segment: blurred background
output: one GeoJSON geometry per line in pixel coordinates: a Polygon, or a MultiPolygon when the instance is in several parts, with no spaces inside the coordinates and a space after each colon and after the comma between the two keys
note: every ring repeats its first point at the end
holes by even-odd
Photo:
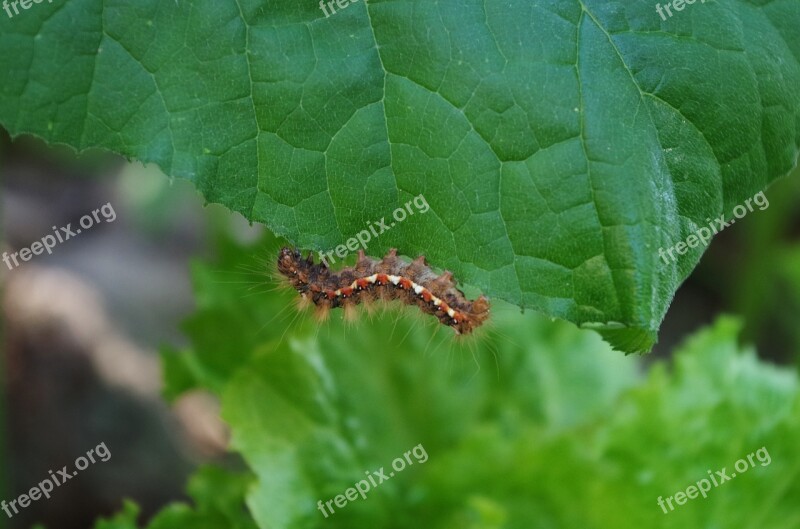
{"type": "MultiPolygon", "coordinates": [[[[53,226],[77,225],[79,217],[110,202],[117,216],[113,222],[102,222],[13,270],[1,263],[3,307],[3,422],[0,432],[4,452],[0,498],[10,499],[103,441],[113,455],[107,463],[93,465],[47,502],[36,502],[9,521],[0,515],[1,522],[12,528],[27,528],[36,523],[62,529],[88,528],[97,517],[119,511],[123,496],[140,503],[145,519],[171,500],[183,498],[187,476],[205,461],[236,468],[240,463],[225,452],[229,434],[218,417],[219,405],[211,395],[193,391],[170,406],[161,397],[159,346],[183,347],[180,322],[195,309],[188,266],[192,259],[215,260],[214,234],[222,233],[243,243],[259,238],[262,229],[216,205],[206,206],[191,184],[166,178],[159,171],[100,152],[77,157],[66,149],[49,149],[33,138],[11,139],[0,130],[0,173],[2,177],[2,251],[15,252],[53,231],[53,226]]],[[[800,311],[800,211],[791,206],[800,198],[798,172],[767,189],[768,209],[752,213],[716,237],[692,276],[680,289],[662,327],[659,342],[653,354],[641,359],[643,366],[668,355],[680,341],[724,312],[744,316],[743,341],[755,343],[762,357],[779,364],[795,364],[800,346],[800,329],[795,320],[800,311]]]]}
{"type": "Polygon", "coordinates": [[[80,217],[110,202],[117,217],[109,223],[101,214],[99,223],[54,248],[53,253],[36,256],[12,271],[3,263],[3,361],[5,417],[2,434],[5,450],[2,497],[12,499],[91,448],[104,441],[112,454],[109,462],[92,466],[47,502],[35,502],[11,520],[8,526],[23,529],[39,521],[52,528],[86,528],[99,516],[120,510],[120,498],[129,497],[139,502],[146,517],[170,500],[183,497],[187,476],[200,462],[223,459],[228,435],[218,417],[217,403],[207,394],[188,395],[171,408],[162,400],[158,348],[162,344],[182,345],[179,323],[194,307],[188,269],[190,258],[213,259],[209,235],[213,224],[245,240],[261,231],[218,206],[206,207],[189,182],[171,181],[157,171],[101,152],[76,158],[69,150],[49,149],[31,137],[12,142],[3,130],[1,134],[3,251],[14,252],[69,222],[74,231],[80,217]]]}

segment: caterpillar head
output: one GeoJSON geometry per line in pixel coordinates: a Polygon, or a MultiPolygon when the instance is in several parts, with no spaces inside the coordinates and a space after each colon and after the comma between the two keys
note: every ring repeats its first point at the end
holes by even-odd
{"type": "Polygon", "coordinates": [[[293,288],[303,295],[308,291],[310,275],[312,273],[314,266],[312,254],[310,252],[306,259],[303,259],[299,251],[286,247],[281,249],[278,259],[278,269],[279,273],[286,277],[293,288]]]}

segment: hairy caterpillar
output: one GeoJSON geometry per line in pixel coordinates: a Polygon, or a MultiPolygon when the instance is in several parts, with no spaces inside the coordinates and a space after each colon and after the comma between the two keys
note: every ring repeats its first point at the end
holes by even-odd
{"type": "Polygon", "coordinates": [[[489,318],[489,300],[483,296],[473,301],[467,300],[448,271],[437,277],[421,256],[409,263],[397,257],[396,250],[392,249],[383,259],[378,260],[365,256],[364,251],[359,251],[356,265],[333,273],[324,263],[314,264],[312,253],[304,260],[299,251],[283,247],[278,258],[278,270],[305,301],[313,303],[323,313],[332,308],[347,308],[376,299],[390,300],[397,299],[408,305],[416,305],[425,313],[435,316],[441,323],[454,329],[457,334],[469,334],[489,318]]]}

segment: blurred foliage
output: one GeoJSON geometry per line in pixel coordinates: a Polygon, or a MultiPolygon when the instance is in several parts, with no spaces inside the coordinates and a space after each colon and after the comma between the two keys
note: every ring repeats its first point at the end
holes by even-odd
{"type": "MultiPolygon", "coordinates": [[[[197,529],[255,529],[256,525],[242,508],[242,500],[250,477],[227,472],[211,467],[202,467],[189,482],[188,492],[197,505],[194,510],[184,504],[174,504],[167,507],[154,518],[148,526],[149,529],[163,529],[183,527],[197,529]]],[[[139,513],[138,507],[133,502],[125,502],[122,512],[111,519],[98,521],[95,529],[137,529],[136,519],[139,513]]]]}
{"type": "MultiPolygon", "coordinates": [[[[192,527],[248,527],[247,518],[232,516],[245,504],[259,528],[267,528],[559,528],[794,527],[800,520],[796,498],[800,490],[800,398],[795,372],[760,362],[752,350],[738,346],[739,322],[725,318],[695,336],[677,351],[672,363],[655,363],[647,375],[641,374],[641,358],[617,354],[592,333],[503,306],[496,307],[491,328],[473,341],[458,341],[432,320],[397,306],[348,325],[337,315],[322,325],[294,310],[294,293],[279,290],[267,275],[279,245],[269,238],[253,249],[223,240],[217,265],[196,264],[193,269],[198,308],[183,328],[192,341],[188,350],[164,350],[165,393],[168,398],[202,387],[222,396],[223,416],[233,430],[232,449],[240,453],[257,478],[245,492],[243,478],[230,476],[216,485],[206,468],[189,488],[198,508],[169,507],[150,524],[149,529],[192,527]],[[773,463],[755,468],[665,515],[656,498],[670,496],[764,446],[773,463]],[[368,472],[384,467],[388,475],[392,460],[421,443],[430,459],[412,466],[325,518],[316,506],[344,493],[368,472]]],[[[133,529],[137,509],[129,504],[116,519],[99,523],[97,529],[133,529]]]]}
{"type": "Polygon", "coordinates": [[[763,211],[754,211],[733,229],[726,230],[715,239],[696,271],[687,282],[689,286],[702,289],[708,299],[710,293],[720,305],[741,316],[746,324],[743,335],[745,339],[759,343],[762,355],[783,362],[792,362],[800,352],[800,328],[797,324],[797,316],[800,312],[800,248],[797,243],[800,238],[800,213],[796,206],[800,198],[800,169],[796,169],[790,177],[778,181],[766,191],[770,206],[763,211]]]}

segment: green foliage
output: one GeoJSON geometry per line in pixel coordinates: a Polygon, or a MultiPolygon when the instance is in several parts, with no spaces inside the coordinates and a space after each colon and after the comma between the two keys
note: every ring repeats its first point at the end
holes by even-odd
{"type": "MultiPolygon", "coordinates": [[[[147,529],[258,529],[244,508],[244,495],[252,477],[231,473],[212,467],[203,467],[193,476],[188,485],[189,494],[196,504],[195,510],[184,504],[173,504],[164,509],[147,525],[147,529]]],[[[122,512],[110,519],[97,521],[94,529],[136,529],[139,510],[137,506],[131,502],[125,502],[122,512]]]]}
{"type": "Polygon", "coordinates": [[[157,165],[167,174],[192,180],[208,201],[221,203],[304,248],[330,250],[416,195],[424,194],[432,211],[412,216],[370,244],[373,255],[395,246],[406,256],[427,255],[430,261],[493,297],[600,330],[613,345],[628,352],[649,350],[672,295],[703,254],[699,247],[666,266],[656,252],[685,239],[708,219],[725,214],[794,166],[799,141],[800,83],[800,6],[794,1],[733,0],[700,4],[662,21],[651,2],[592,0],[513,0],[509,2],[362,1],[326,19],[315,3],[290,0],[177,1],[60,0],[38,4],[12,18],[0,15],[0,122],[13,134],[29,133],[79,149],[102,148],[157,165]]]}
{"type": "Polygon", "coordinates": [[[251,251],[226,245],[216,266],[197,265],[193,268],[199,307],[186,329],[192,341],[189,351],[165,353],[167,394],[175,395],[190,387],[208,387],[223,397],[223,416],[233,432],[232,448],[241,454],[258,479],[246,496],[250,513],[260,528],[411,528],[454,529],[568,529],[579,528],[792,527],[800,518],[795,499],[800,491],[800,389],[795,372],[766,365],[736,343],[739,323],[724,318],[683,345],[670,365],[655,362],[645,377],[641,358],[617,355],[595,335],[500,306],[486,335],[468,344],[453,342],[450,330],[413,313],[399,315],[393,310],[346,326],[338,317],[320,327],[305,315],[293,320],[292,293],[268,291],[274,285],[256,277],[255,292],[241,286],[241,263],[251,251]],[[317,508],[382,466],[388,473],[392,460],[421,443],[429,458],[408,468],[325,519],[317,508]],[[765,446],[772,463],[756,467],[665,515],[656,499],[670,497],[725,466],[730,474],[734,462],[765,446]],[[219,317],[234,309],[234,317],[219,317]]]}

